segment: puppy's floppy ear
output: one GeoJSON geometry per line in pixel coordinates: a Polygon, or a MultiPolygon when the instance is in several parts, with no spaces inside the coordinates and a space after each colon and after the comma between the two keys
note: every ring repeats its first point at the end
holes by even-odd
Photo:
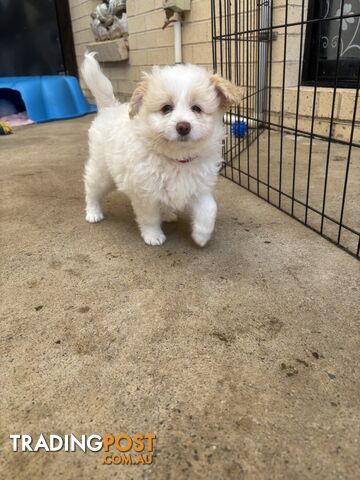
{"type": "Polygon", "coordinates": [[[210,77],[210,83],[214,86],[217,93],[220,99],[220,109],[226,110],[233,105],[239,105],[244,97],[244,88],[237,86],[231,82],[222,78],[221,76],[215,74],[210,77]]]}
{"type": "Polygon", "coordinates": [[[138,114],[141,106],[144,95],[147,89],[148,84],[148,80],[144,79],[137,85],[133,93],[129,103],[129,116],[131,120],[135,115],[137,115],[138,114]]]}

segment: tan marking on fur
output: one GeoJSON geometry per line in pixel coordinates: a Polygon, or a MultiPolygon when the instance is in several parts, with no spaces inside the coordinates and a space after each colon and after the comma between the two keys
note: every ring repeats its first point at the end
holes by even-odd
{"type": "Polygon", "coordinates": [[[148,80],[143,80],[137,85],[133,93],[129,103],[129,116],[131,120],[135,115],[137,115],[138,114],[142,103],[143,98],[148,87],[148,80]]]}
{"type": "Polygon", "coordinates": [[[223,78],[218,75],[213,75],[210,77],[210,81],[214,86],[221,100],[220,107],[225,110],[229,108],[233,105],[239,105],[244,97],[244,89],[223,78]]]}
{"type": "Polygon", "coordinates": [[[149,87],[143,100],[142,104],[144,109],[148,112],[156,112],[160,111],[163,106],[169,104],[173,106],[175,105],[175,101],[168,93],[166,90],[159,90],[157,85],[150,82],[149,87]]]}

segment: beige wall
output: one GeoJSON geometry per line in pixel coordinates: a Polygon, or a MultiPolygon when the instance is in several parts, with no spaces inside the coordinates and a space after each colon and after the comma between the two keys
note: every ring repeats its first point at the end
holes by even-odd
{"type": "MultiPolygon", "coordinates": [[[[160,29],[164,20],[164,12],[161,6],[163,0],[128,0],[129,38],[130,53],[128,61],[104,64],[103,68],[111,80],[118,97],[122,100],[128,99],[141,76],[141,72],[149,70],[153,64],[161,65],[174,63],[173,30],[171,26],[164,30],[160,29]]],[[[195,63],[212,69],[210,6],[210,0],[192,0],[191,12],[185,13],[183,27],[183,62],[195,63]]],[[[285,124],[291,127],[295,126],[295,119],[300,47],[300,26],[295,26],[288,29],[288,39],[286,57],[286,72],[284,112],[285,124]]],[[[90,15],[98,1],[94,0],[69,0],[70,4],[76,52],[78,63],[80,63],[87,44],[94,41],[90,28],[90,15]]],[[[275,124],[280,122],[282,96],[282,82],[284,59],[284,28],[277,28],[278,38],[273,44],[271,107],[271,119],[275,124]]],[[[335,120],[332,133],[336,138],[348,140],[355,96],[355,90],[347,89],[338,89],[336,97],[335,120]]],[[[329,135],[329,117],[331,113],[333,90],[328,88],[318,88],[315,114],[317,118],[314,128],[315,133],[329,135]]],[[[301,87],[298,128],[307,132],[311,131],[311,121],[313,97],[313,89],[309,87],[301,87]]],[[[288,23],[300,21],[302,0],[288,0],[288,23]]],[[[273,0],[273,25],[284,24],[285,16],[284,0],[273,0]]],[[[354,141],[360,142],[360,129],[356,127],[354,141]]],[[[240,58],[242,69],[246,68],[246,58],[240,58]]],[[[305,19],[307,16],[307,0],[305,0],[305,19]]],[[[242,8],[245,9],[250,2],[244,2],[242,8]]],[[[360,127],[360,108],[357,119],[360,127]]]]}
{"type": "MultiPolygon", "coordinates": [[[[121,100],[128,99],[141,76],[141,72],[150,70],[152,65],[164,65],[174,63],[174,56],[173,29],[170,25],[165,31],[161,29],[164,22],[164,11],[161,7],[163,0],[128,0],[127,5],[129,28],[129,43],[130,51],[129,60],[124,62],[108,63],[102,67],[111,80],[118,96],[121,100]]],[[[197,64],[212,68],[210,7],[210,0],[193,0],[191,11],[185,14],[182,31],[183,37],[183,61],[197,64]]],[[[70,0],[70,5],[76,53],[79,64],[81,62],[87,43],[95,41],[89,28],[91,11],[98,2],[94,0],[70,0]]]]}

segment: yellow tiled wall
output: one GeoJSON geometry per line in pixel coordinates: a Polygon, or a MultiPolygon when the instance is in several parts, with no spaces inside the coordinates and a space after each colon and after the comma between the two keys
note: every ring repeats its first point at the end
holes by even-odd
{"type": "MultiPolygon", "coordinates": [[[[173,28],[170,26],[164,30],[161,28],[164,22],[164,11],[161,7],[163,0],[128,0],[127,5],[130,55],[128,61],[124,62],[108,63],[102,67],[111,80],[117,95],[122,100],[128,99],[141,76],[141,72],[150,70],[152,65],[162,65],[174,63],[174,39],[173,28]]],[[[212,68],[210,7],[210,0],[192,0],[191,11],[185,14],[182,31],[183,39],[183,61],[197,64],[212,68]]],[[[76,55],[80,64],[88,42],[95,41],[89,27],[90,21],[90,15],[98,2],[94,0],[69,0],[73,27],[76,55]]]]}
{"type": "MultiPolygon", "coordinates": [[[[112,82],[119,100],[128,100],[141,76],[141,72],[150,70],[152,65],[174,64],[174,46],[173,27],[161,30],[164,20],[164,12],[162,8],[162,0],[128,0],[127,4],[130,52],[129,60],[124,62],[106,63],[103,67],[105,72],[112,82]]],[[[211,21],[211,0],[191,0],[191,11],[185,14],[182,30],[183,40],[183,61],[198,64],[212,70],[211,21]]],[[[287,28],[286,71],[284,117],[285,125],[295,126],[295,111],[299,71],[300,39],[300,25],[287,28]]],[[[78,63],[81,63],[87,44],[94,41],[90,28],[90,14],[99,2],[95,0],[69,0],[74,34],[75,47],[78,63]]],[[[271,112],[271,121],[279,123],[281,114],[283,69],[284,63],[284,28],[277,28],[278,38],[273,42],[271,112]]],[[[335,120],[332,134],[337,138],[347,140],[349,139],[355,94],[355,89],[338,89],[336,97],[335,120]]],[[[314,126],[314,132],[328,136],[330,111],[332,103],[333,90],[329,88],[318,88],[316,108],[315,112],[317,119],[314,126]]],[[[311,120],[313,100],[313,89],[309,87],[301,87],[298,128],[307,132],[311,130],[311,120]]],[[[297,23],[301,18],[302,1],[305,1],[305,19],[307,15],[307,0],[288,0],[288,23],[297,23]]],[[[273,0],[273,25],[283,25],[285,20],[285,0],[273,0]]],[[[354,141],[360,141],[360,128],[356,127],[354,141]]],[[[360,112],[356,121],[360,121],[360,112]]],[[[239,59],[241,63],[247,59],[239,59]]],[[[244,3],[244,10],[248,3],[244,3]]],[[[86,87],[82,84],[85,91],[86,87]]]]}

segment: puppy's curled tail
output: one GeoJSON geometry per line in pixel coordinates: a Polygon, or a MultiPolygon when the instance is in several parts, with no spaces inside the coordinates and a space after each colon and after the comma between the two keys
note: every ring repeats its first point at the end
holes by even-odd
{"type": "Polygon", "coordinates": [[[99,109],[113,106],[117,104],[111,83],[107,77],[102,72],[99,64],[95,58],[96,52],[86,52],[84,60],[80,70],[87,85],[94,96],[99,109]]]}

